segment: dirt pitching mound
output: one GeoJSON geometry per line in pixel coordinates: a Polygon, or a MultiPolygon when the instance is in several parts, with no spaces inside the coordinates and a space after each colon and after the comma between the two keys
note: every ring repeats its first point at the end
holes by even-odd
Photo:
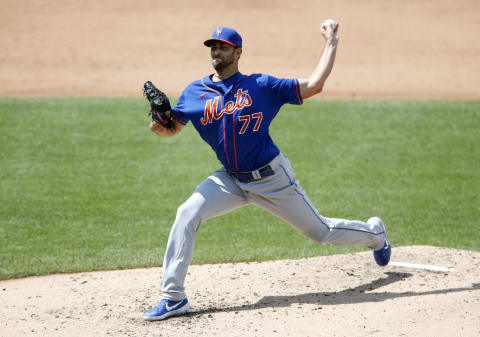
{"type": "Polygon", "coordinates": [[[162,273],[160,268],[55,275],[0,282],[0,300],[2,304],[0,333],[2,337],[36,336],[299,336],[479,336],[480,329],[480,253],[442,248],[415,246],[394,248],[391,265],[381,268],[376,265],[370,252],[303,259],[265,262],[191,266],[187,279],[187,291],[193,308],[189,314],[159,322],[144,322],[141,314],[160,301],[159,285],[162,273]],[[405,268],[404,263],[416,264],[405,268]],[[440,271],[428,270],[440,267],[440,271]]]}

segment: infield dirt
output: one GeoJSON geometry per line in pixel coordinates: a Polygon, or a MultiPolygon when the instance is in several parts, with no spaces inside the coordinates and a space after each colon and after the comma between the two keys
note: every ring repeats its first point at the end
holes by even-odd
{"type": "MultiPolygon", "coordinates": [[[[0,8],[0,97],[96,96],[119,97],[140,97],[143,81],[152,80],[170,96],[177,96],[188,83],[211,72],[209,53],[202,43],[217,25],[233,26],[243,35],[244,47],[240,68],[245,73],[263,72],[282,77],[308,77],[318,60],[323,46],[319,23],[330,17],[340,22],[340,43],[335,67],[320,98],[387,98],[480,100],[480,62],[480,0],[383,1],[379,0],[322,2],[302,0],[296,1],[151,1],[1,0],[0,8]]],[[[447,273],[392,266],[381,268],[375,265],[370,252],[295,260],[192,266],[186,282],[193,311],[186,316],[155,323],[142,322],[142,313],[160,301],[160,268],[57,275],[0,281],[0,336],[374,336],[480,336],[480,253],[433,247],[396,247],[393,239],[393,261],[438,265],[455,270],[447,273]]]]}
{"type": "Polygon", "coordinates": [[[263,1],[247,0],[242,1],[130,0],[81,1],[73,0],[1,0],[0,5],[0,96],[140,96],[143,82],[150,79],[171,96],[177,96],[188,83],[212,72],[208,50],[202,43],[218,25],[234,27],[242,34],[244,42],[240,68],[244,74],[262,72],[281,77],[308,77],[319,59],[323,46],[320,25],[324,19],[333,18],[340,23],[340,40],[335,68],[320,97],[363,98],[480,99],[480,40],[478,36],[480,29],[480,0],[413,0],[397,1],[365,0],[361,1],[267,0],[263,1]]]}

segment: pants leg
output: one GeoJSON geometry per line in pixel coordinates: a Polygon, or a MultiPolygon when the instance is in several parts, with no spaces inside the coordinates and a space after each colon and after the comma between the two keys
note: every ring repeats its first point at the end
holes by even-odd
{"type": "Polygon", "coordinates": [[[171,230],[169,237],[163,264],[163,270],[162,289],[163,297],[172,300],[180,300],[186,297],[184,286],[187,270],[191,262],[193,255],[195,239],[195,235],[199,228],[202,222],[210,218],[221,215],[243,206],[248,203],[245,193],[236,185],[231,176],[227,174],[224,170],[220,169],[211,176],[204,180],[195,190],[188,200],[179,207],[177,213],[176,218],[171,230]]]}
{"type": "Polygon", "coordinates": [[[369,224],[363,221],[329,218],[322,216],[313,205],[300,185],[292,169],[289,160],[281,153],[271,164],[275,172],[275,175],[256,182],[239,185],[245,190],[249,192],[250,201],[282,219],[293,226],[300,232],[307,237],[318,242],[329,243],[335,245],[360,245],[375,249],[383,247],[385,236],[384,229],[374,224],[369,224]]]}

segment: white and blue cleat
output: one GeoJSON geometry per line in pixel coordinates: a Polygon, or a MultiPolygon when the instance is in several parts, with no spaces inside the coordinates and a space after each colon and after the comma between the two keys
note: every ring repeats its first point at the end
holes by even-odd
{"type": "Polygon", "coordinates": [[[386,238],[385,242],[384,247],[378,250],[374,250],[373,252],[374,258],[376,262],[379,266],[385,266],[389,263],[391,254],[391,246],[386,238]]]}
{"type": "Polygon", "coordinates": [[[160,303],[154,307],[144,314],[143,319],[147,321],[153,321],[162,320],[172,316],[176,316],[184,314],[190,309],[190,304],[187,298],[179,301],[175,301],[166,299],[162,299],[160,303]]]}
{"type": "Polygon", "coordinates": [[[391,246],[387,238],[386,233],[385,225],[381,219],[377,217],[373,217],[373,218],[368,219],[367,223],[376,223],[382,227],[385,234],[385,241],[384,245],[381,249],[375,250],[373,251],[373,255],[376,262],[379,266],[385,266],[389,263],[391,255],[391,246]]]}

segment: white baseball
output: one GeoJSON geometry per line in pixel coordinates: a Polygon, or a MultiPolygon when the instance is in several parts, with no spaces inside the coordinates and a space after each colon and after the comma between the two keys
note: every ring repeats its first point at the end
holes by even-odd
{"type": "Polygon", "coordinates": [[[332,32],[336,27],[337,23],[333,20],[332,19],[328,19],[324,21],[321,26],[321,30],[324,32],[326,32],[328,27],[331,27],[332,32]]]}

